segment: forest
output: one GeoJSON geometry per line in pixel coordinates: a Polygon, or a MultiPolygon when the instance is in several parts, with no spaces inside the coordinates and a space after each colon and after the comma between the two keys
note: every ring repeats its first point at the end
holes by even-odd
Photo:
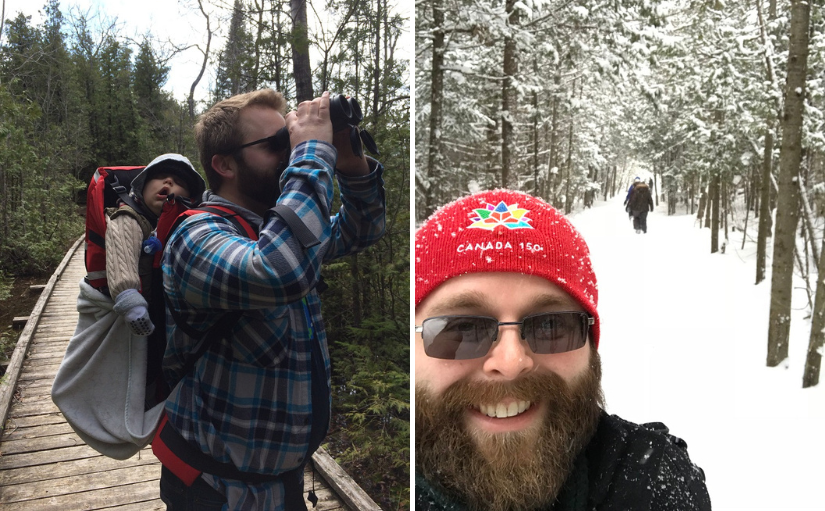
{"type": "Polygon", "coordinates": [[[818,384],[825,323],[825,287],[817,276],[825,274],[825,251],[822,247],[825,206],[825,19],[821,3],[796,0],[505,0],[498,2],[467,0],[426,0],[416,3],[415,211],[418,222],[447,201],[480,189],[506,187],[533,193],[568,213],[624,192],[639,170],[652,177],[657,204],[666,202],[668,214],[696,214],[698,226],[710,229],[710,252],[724,251],[730,243],[757,244],[756,284],[764,280],[770,268],[771,304],[766,365],[773,368],[787,358],[793,276],[804,278],[808,303],[793,303],[794,308],[806,307],[813,316],[803,387],[818,384]]]}
{"type": "MultiPolygon", "coordinates": [[[[327,265],[323,272],[329,287],[322,298],[333,367],[333,424],[325,445],[330,453],[384,509],[409,509],[409,276],[410,62],[398,47],[410,21],[398,7],[383,0],[368,1],[238,0],[231,2],[200,0],[192,8],[202,19],[202,33],[189,44],[199,49],[203,64],[187,98],[176,98],[165,86],[172,71],[168,63],[173,51],[150,33],[138,42],[119,33],[116,24],[103,24],[79,11],[62,9],[59,0],[49,0],[44,7],[45,21],[36,24],[23,14],[7,12],[0,26],[0,307],[10,307],[9,292],[15,279],[50,275],[74,240],[83,234],[86,187],[97,166],[144,165],[160,153],[181,152],[199,167],[193,127],[199,113],[218,101],[237,93],[270,87],[285,94],[289,109],[328,90],[356,97],[365,115],[361,125],[370,131],[381,151],[387,202],[387,232],[381,241],[366,252],[327,265]],[[209,99],[200,102],[193,96],[198,83],[208,83],[209,99]],[[222,47],[214,44],[219,27],[225,27],[222,47]]],[[[14,332],[3,330],[3,344],[14,347],[14,332]]]]}

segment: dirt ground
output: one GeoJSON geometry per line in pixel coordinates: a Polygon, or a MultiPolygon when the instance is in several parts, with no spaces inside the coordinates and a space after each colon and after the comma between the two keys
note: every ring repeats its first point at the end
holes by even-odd
{"type": "Polygon", "coordinates": [[[47,284],[49,277],[37,277],[23,278],[17,277],[14,282],[10,297],[0,302],[0,377],[5,371],[5,362],[11,355],[13,351],[21,330],[13,330],[12,321],[14,317],[28,316],[39,298],[39,293],[31,292],[29,286],[36,284],[47,284]]]}

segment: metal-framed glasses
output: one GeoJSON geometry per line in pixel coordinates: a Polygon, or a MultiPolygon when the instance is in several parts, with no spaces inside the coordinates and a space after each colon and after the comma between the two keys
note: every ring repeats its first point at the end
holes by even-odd
{"type": "Polygon", "coordinates": [[[517,322],[501,322],[492,317],[468,315],[450,315],[430,317],[424,320],[421,325],[415,325],[415,331],[422,334],[424,349],[428,356],[441,359],[460,360],[479,358],[486,355],[498,337],[499,326],[508,325],[519,325],[521,339],[526,341],[532,351],[537,354],[554,354],[563,353],[579,349],[585,345],[590,327],[595,323],[594,318],[585,312],[575,311],[562,311],[540,313],[527,316],[517,322]]]}

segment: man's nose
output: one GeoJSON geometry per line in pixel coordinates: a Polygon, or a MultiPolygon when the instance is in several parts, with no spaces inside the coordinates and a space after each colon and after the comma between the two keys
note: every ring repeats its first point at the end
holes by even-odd
{"type": "Polygon", "coordinates": [[[504,325],[499,327],[498,338],[485,359],[483,367],[484,372],[494,377],[502,377],[508,379],[514,379],[532,370],[535,365],[532,351],[527,344],[521,337],[519,325],[504,325]]]}

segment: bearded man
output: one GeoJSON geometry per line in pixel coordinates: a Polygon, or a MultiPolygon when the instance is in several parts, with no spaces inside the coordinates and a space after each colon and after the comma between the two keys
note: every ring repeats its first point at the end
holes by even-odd
{"type": "Polygon", "coordinates": [[[435,212],[415,234],[416,405],[415,412],[416,510],[669,511],[710,510],[710,502],[702,471],[689,460],[685,444],[660,424],[637,425],[605,413],[598,348],[600,331],[597,284],[586,243],[568,220],[541,200],[513,190],[484,191],[458,200],[435,212]]]}
{"type": "Polygon", "coordinates": [[[172,392],[166,402],[166,415],[152,448],[163,464],[159,490],[168,510],[306,510],[302,470],[327,433],[330,414],[330,363],[317,289],[322,263],[362,250],[379,240],[384,231],[385,209],[381,165],[352,148],[349,126],[333,134],[328,93],[304,103],[284,117],[285,103],[280,93],[266,89],[234,96],[217,103],[201,116],[195,131],[209,187],[197,212],[187,217],[170,237],[163,255],[163,283],[170,317],[163,371],[172,392]],[[337,178],[342,200],[342,207],[332,215],[333,175],[337,178]],[[285,125],[289,131],[289,145],[276,135],[285,125]],[[199,346],[209,348],[191,365],[199,346]]]}

